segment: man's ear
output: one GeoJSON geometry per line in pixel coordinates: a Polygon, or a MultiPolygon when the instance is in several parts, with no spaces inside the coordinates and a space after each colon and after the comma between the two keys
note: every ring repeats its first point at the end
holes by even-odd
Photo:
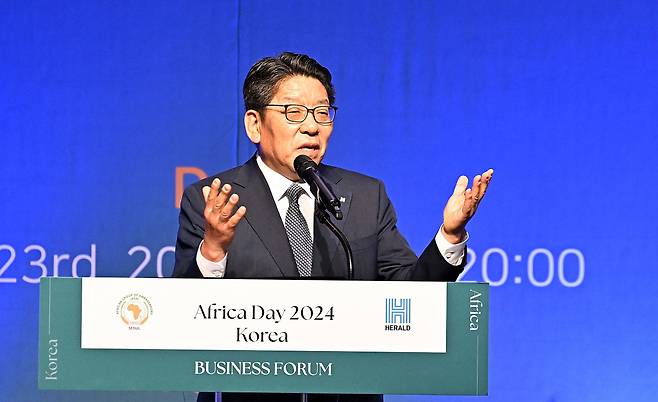
{"type": "Polygon", "coordinates": [[[259,144],[261,139],[260,126],[261,119],[260,115],[257,111],[250,109],[245,112],[244,118],[244,122],[245,128],[247,135],[251,142],[255,144],[259,144]]]}

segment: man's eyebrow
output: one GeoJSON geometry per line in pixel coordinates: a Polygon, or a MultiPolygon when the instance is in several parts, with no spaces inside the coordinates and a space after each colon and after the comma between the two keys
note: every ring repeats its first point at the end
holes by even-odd
{"type": "MultiPolygon", "coordinates": [[[[301,103],[297,97],[285,96],[281,98],[281,101],[285,101],[296,102],[296,104],[300,104],[301,103]]],[[[322,98],[322,99],[315,102],[315,104],[320,105],[329,105],[329,102],[327,98],[322,98]]]]}

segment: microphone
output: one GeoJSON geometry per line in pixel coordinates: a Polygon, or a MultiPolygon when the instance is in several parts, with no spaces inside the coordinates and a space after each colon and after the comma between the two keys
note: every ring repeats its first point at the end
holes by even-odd
{"type": "Polygon", "coordinates": [[[337,220],[342,220],[343,215],[340,209],[340,202],[326,182],[322,178],[319,173],[317,164],[310,158],[305,155],[299,155],[295,159],[293,164],[296,172],[304,180],[311,185],[312,190],[316,195],[316,202],[318,206],[316,213],[321,222],[323,223],[336,235],[344,250],[347,262],[347,279],[352,280],[354,275],[353,266],[353,254],[347,238],[335,224],[331,221],[327,212],[333,214],[337,220]]]}
{"type": "Polygon", "coordinates": [[[342,220],[343,216],[340,207],[340,202],[329,186],[320,175],[319,173],[317,164],[309,157],[305,155],[298,155],[294,161],[294,167],[297,174],[314,188],[316,194],[316,198],[319,199],[321,206],[333,215],[339,220],[342,220]]]}

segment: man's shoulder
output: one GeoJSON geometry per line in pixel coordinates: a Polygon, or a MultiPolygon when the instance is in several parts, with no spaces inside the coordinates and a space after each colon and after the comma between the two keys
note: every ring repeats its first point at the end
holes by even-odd
{"type": "MultiPolygon", "coordinates": [[[[329,179],[332,184],[337,184],[341,186],[353,187],[361,189],[375,189],[382,186],[382,181],[374,177],[361,173],[347,169],[325,164],[320,164],[320,171],[325,180],[329,179]]],[[[245,163],[227,170],[216,173],[198,181],[187,187],[186,191],[199,191],[205,186],[210,186],[212,182],[215,178],[219,178],[222,183],[235,183],[239,176],[244,177],[243,171],[251,161],[245,163]]]]}
{"type": "Polygon", "coordinates": [[[343,186],[360,188],[361,189],[375,189],[383,186],[382,181],[374,177],[358,172],[330,165],[322,164],[321,167],[321,173],[325,179],[328,178],[333,182],[343,186]]]}

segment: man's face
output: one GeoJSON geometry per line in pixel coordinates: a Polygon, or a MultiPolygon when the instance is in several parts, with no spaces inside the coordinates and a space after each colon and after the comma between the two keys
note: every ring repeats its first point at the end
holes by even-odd
{"type": "MultiPolygon", "coordinates": [[[[256,123],[259,131],[257,138],[249,134],[252,141],[258,145],[261,157],[265,164],[277,172],[292,180],[298,180],[298,176],[294,170],[293,163],[296,157],[302,154],[309,156],[315,163],[320,163],[325,153],[328,141],[333,129],[333,123],[327,124],[318,124],[310,111],[303,122],[295,123],[288,121],[284,113],[284,107],[267,106],[256,123]]],[[[280,82],[279,87],[270,103],[284,105],[292,104],[303,105],[310,109],[322,105],[329,105],[327,92],[319,80],[310,77],[294,75],[280,82]]]]}

